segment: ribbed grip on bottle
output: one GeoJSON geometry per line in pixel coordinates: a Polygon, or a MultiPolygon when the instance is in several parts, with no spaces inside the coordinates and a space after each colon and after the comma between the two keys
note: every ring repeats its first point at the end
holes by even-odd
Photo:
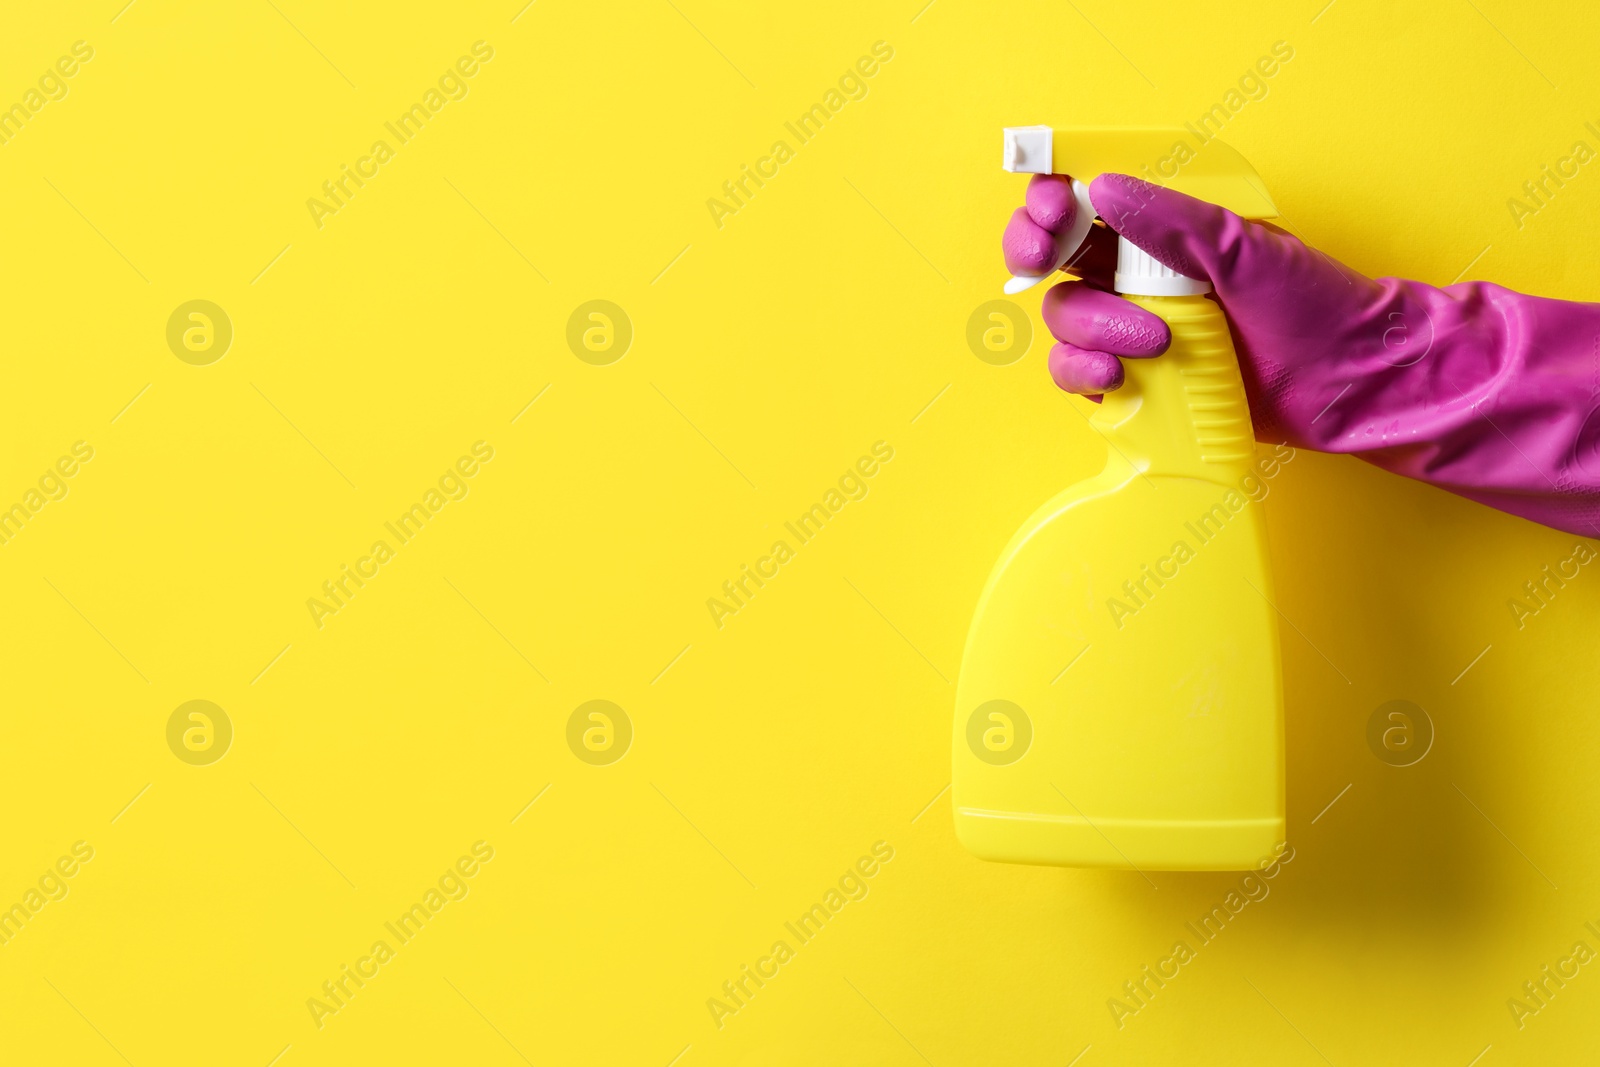
{"type": "Polygon", "coordinates": [[[1201,461],[1207,464],[1235,464],[1248,462],[1256,455],[1252,422],[1230,333],[1225,318],[1211,301],[1199,300],[1181,311],[1168,304],[1160,308],[1184,353],[1176,361],[1189,418],[1201,461]]]}
{"type": "Polygon", "coordinates": [[[1256,454],[1251,417],[1227,321],[1217,303],[1199,296],[1169,298],[1130,294],[1130,301],[1166,320],[1173,336],[1169,350],[1156,359],[1126,359],[1124,386],[1108,393],[1089,420],[1110,437],[1117,454],[1145,473],[1195,477],[1235,486],[1256,454]]]}
{"type": "Polygon", "coordinates": [[[1211,292],[1212,287],[1209,282],[1180,274],[1164,265],[1124,237],[1118,236],[1118,258],[1113,285],[1117,292],[1130,295],[1171,296],[1199,295],[1211,292]]]}

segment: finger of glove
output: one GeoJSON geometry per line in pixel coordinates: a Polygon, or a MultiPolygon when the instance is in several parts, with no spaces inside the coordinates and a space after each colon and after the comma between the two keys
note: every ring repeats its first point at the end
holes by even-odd
{"type": "Polygon", "coordinates": [[[1074,282],[1063,282],[1052,287],[1043,299],[1041,314],[1053,337],[1077,348],[1135,358],[1156,356],[1166,351],[1170,344],[1171,334],[1167,323],[1155,314],[1115,294],[1074,282]]]}
{"type": "Polygon", "coordinates": [[[1050,272],[1055,267],[1058,245],[1056,236],[1032,219],[1026,207],[1019,207],[1013,213],[1003,234],[1002,248],[1006,269],[1014,275],[1036,276],[1050,272]]]}
{"type": "Polygon", "coordinates": [[[1070,179],[1062,175],[1042,174],[1031,178],[1025,194],[1025,206],[1030,218],[1039,226],[1054,234],[1064,233],[1071,225],[1077,214],[1077,203],[1072,191],[1070,179]]]}
{"type": "Polygon", "coordinates": [[[1117,357],[1109,353],[1084,349],[1070,343],[1062,342],[1053,346],[1048,357],[1048,369],[1055,384],[1064,391],[1082,395],[1096,395],[1117,389],[1122,385],[1125,377],[1123,366],[1117,357]]]}

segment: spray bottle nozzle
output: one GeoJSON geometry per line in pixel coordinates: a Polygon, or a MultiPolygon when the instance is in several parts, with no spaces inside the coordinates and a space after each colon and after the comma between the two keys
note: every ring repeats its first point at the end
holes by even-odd
{"type": "MultiPolygon", "coordinates": [[[[1278,213],[1254,169],[1235,150],[1213,138],[1195,147],[1188,132],[1180,129],[1105,129],[1029,126],[1004,129],[1003,169],[1018,173],[1070,175],[1078,210],[1069,231],[1059,237],[1058,260],[1044,275],[1018,275],[1006,282],[1005,293],[1015,295],[1045,280],[1079,254],[1095,218],[1086,183],[1102,173],[1116,172],[1139,176],[1152,183],[1216,203],[1248,219],[1274,218],[1278,213]]],[[[1121,293],[1164,296],[1209,293],[1210,283],[1174,272],[1120,236],[1115,287],[1121,293]]]]}
{"type": "Polygon", "coordinates": [[[1053,129],[1047,126],[1004,128],[1003,168],[1009,172],[1022,173],[1047,174],[1051,172],[1053,153],[1053,129]]]}

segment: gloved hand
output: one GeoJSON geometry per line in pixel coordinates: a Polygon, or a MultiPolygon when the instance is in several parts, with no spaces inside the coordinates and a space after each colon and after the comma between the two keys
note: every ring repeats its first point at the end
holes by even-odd
{"type": "MultiPolygon", "coordinates": [[[[1271,226],[1243,219],[1222,208],[1122,174],[1103,174],[1091,183],[1090,200],[1107,225],[1177,272],[1209,280],[1230,323],[1258,439],[1359,457],[1386,469],[1562,530],[1594,537],[1600,528],[1600,305],[1530,297],[1481,281],[1439,287],[1393,278],[1369,279],[1271,226]]],[[[1095,395],[1117,388],[1124,381],[1120,359],[1157,357],[1171,341],[1161,319],[1107,291],[1114,254],[1097,226],[1070,270],[1086,279],[1055,285],[1044,299],[1043,318],[1058,342],[1049,356],[1049,371],[1062,390],[1095,395]]],[[[1055,235],[1070,226],[1075,206],[1064,177],[1036,175],[1002,239],[1006,265],[1014,273],[1040,274],[1054,262],[1055,235]]]]}

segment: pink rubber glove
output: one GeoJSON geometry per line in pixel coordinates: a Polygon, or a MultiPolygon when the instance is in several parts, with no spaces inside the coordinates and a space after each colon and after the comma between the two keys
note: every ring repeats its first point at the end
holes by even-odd
{"type": "MultiPolygon", "coordinates": [[[[1118,173],[1095,178],[1089,193],[1096,212],[1110,227],[1175,271],[1209,280],[1232,328],[1258,439],[1328,452],[1353,454],[1375,465],[1557,529],[1600,536],[1600,305],[1530,297],[1481,281],[1438,287],[1394,278],[1368,279],[1273,227],[1245,220],[1217,206],[1118,173]]],[[[1142,358],[1163,352],[1171,338],[1162,320],[1108,292],[1107,232],[1097,227],[1074,269],[1088,281],[1058,284],[1045,297],[1042,316],[1058,342],[1048,359],[1051,375],[1063,390],[1091,395],[1118,388],[1124,379],[1119,357],[1142,358]]],[[[1054,262],[1054,234],[1069,226],[1075,208],[1062,177],[1036,176],[1002,240],[1008,270],[1038,274],[1054,262]]]]}

